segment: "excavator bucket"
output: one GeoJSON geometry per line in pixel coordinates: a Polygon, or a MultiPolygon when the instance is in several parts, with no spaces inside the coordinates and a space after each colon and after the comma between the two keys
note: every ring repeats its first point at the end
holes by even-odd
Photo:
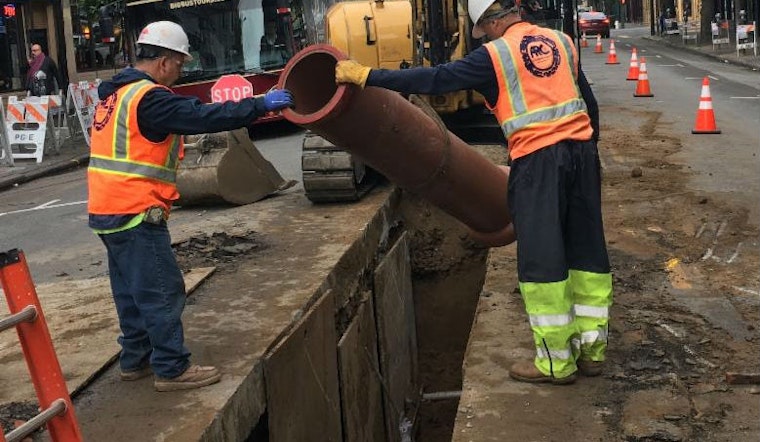
{"type": "Polygon", "coordinates": [[[297,183],[293,180],[285,180],[268,160],[264,158],[249,138],[247,130],[243,128],[234,131],[186,137],[185,156],[177,173],[177,184],[180,195],[178,204],[184,206],[221,204],[225,203],[239,205],[252,203],[289,188],[297,183]]]}

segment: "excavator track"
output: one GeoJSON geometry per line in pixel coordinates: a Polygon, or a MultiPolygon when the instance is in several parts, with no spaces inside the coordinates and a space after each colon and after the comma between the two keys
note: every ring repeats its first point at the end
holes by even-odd
{"type": "Polygon", "coordinates": [[[306,197],[315,203],[352,202],[360,199],[379,182],[379,174],[350,153],[316,134],[308,131],[305,135],[302,147],[302,179],[306,197]]]}

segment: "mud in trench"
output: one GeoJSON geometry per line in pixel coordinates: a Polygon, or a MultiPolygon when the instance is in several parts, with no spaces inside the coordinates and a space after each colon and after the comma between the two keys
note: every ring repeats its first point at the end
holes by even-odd
{"type": "Polygon", "coordinates": [[[413,232],[410,250],[417,337],[418,365],[418,382],[422,395],[415,422],[416,430],[415,441],[446,441],[451,439],[462,386],[462,365],[477,304],[485,278],[487,250],[472,243],[461,225],[421,200],[408,196],[403,207],[403,213],[409,227],[413,232]]]}

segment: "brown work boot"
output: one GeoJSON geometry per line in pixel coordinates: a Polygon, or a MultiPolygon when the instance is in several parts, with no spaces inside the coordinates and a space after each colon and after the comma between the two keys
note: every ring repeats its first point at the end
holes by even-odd
{"type": "Polygon", "coordinates": [[[148,366],[132,371],[120,371],[120,379],[123,381],[135,381],[144,378],[153,374],[152,368],[149,366],[148,366]]]}
{"type": "Polygon", "coordinates": [[[593,377],[598,376],[602,374],[603,368],[604,363],[602,361],[578,360],[577,363],[578,368],[581,374],[588,377],[593,377]]]}
{"type": "Polygon", "coordinates": [[[548,376],[539,371],[532,360],[526,360],[522,361],[519,361],[512,365],[509,372],[510,376],[514,379],[522,382],[535,383],[551,383],[557,385],[569,384],[574,382],[576,378],[575,373],[563,378],[556,378],[552,376],[548,376]]]}
{"type": "Polygon", "coordinates": [[[191,365],[180,375],[171,379],[157,377],[154,382],[155,389],[160,392],[164,392],[191,389],[197,388],[213,384],[217,382],[221,379],[221,375],[216,367],[210,366],[191,365]]]}

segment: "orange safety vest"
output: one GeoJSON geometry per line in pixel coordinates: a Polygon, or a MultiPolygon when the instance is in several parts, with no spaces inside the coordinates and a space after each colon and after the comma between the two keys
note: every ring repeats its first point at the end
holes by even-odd
{"type": "Polygon", "coordinates": [[[591,140],[593,132],[585,103],[581,96],[577,81],[578,66],[576,49],[568,36],[563,33],[524,22],[520,22],[509,27],[502,37],[485,45],[495,69],[499,90],[499,96],[494,106],[488,105],[496,117],[509,143],[511,159],[515,159],[564,140],[591,140]]]}
{"type": "Polygon", "coordinates": [[[176,170],[184,154],[182,136],[170,134],[164,141],[156,143],[145,138],[140,131],[137,116],[138,105],[146,93],[157,87],[165,87],[146,80],[141,80],[123,86],[107,98],[101,101],[96,108],[91,137],[91,151],[88,171],[89,213],[98,215],[139,214],[153,206],[162,206],[168,214],[172,203],[180,197],[176,187],[176,170]]]}

